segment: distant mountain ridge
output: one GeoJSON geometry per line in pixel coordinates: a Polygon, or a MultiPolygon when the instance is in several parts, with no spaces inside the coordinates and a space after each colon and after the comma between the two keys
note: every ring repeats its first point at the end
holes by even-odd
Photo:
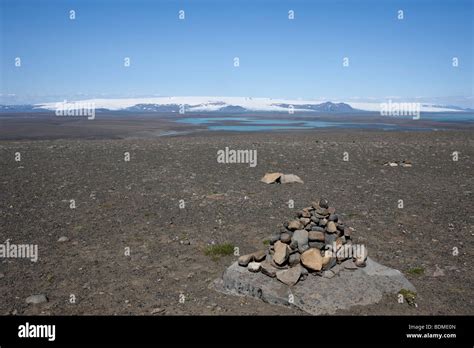
{"type": "Polygon", "coordinates": [[[0,112],[26,112],[45,111],[49,111],[46,109],[38,109],[35,105],[25,104],[17,105],[0,105],[0,112]]]}
{"type": "MultiPolygon", "coordinates": [[[[267,111],[251,109],[238,105],[230,105],[223,103],[209,103],[207,104],[190,105],[188,104],[168,104],[164,105],[160,104],[139,104],[123,109],[127,111],[154,112],[178,112],[183,109],[186,112],[201,112],[205,111],[210,112],[214,112],[241,113],[261,111],[267,111]]],[[[360,111],[353,108],[349,105],[344,103],[339,103],[326,102],[319,104],[301,104],[295,106],[291,104],[270,104],[279,108],[273,112],[283,112],[287,113],[292,109],[301,112],[326,112],[339,113],[360,111]]]]}
{"type": "MultiPolygon", "coordinates": [[[[286,103],[276,103],[268,105],[275,110],[270,110],[255,108],[250,108],[238,105],[227,104],[223,102],[216,102],[214,103],[192,104],[168,104],[146,103],[141,103],[131,106],[119,109],[110,109],[106,107],[97,108],[96,111],[112,111],[117,110],[129,112],[163,112],[180,113],[187,112],[207,112],[230,113],[265,112],[283,112],[287,113],[291,110],[301,112],[319,112],[340,113],[360,111],[353,108],[349,105],[345,103],[339,103],[325,102],[318,104],[304,104],[294,105],[286,103]]],[[[39,104],[35,105],[0,105],[0,112],[34,112],[56,110],[50,105],[39,104]]]]}
{"type": "MultiPolygon", "coordinates": [[[[298,109],[303,109],[306,111],[322,112],[337,113],[344,113],[358,111],[362,111],[352,108],[349,104],[343,103],[339,103],[325,102],[320,104],[308,104],[298,105],[298,109]]],[[[292,106],[288,104],[279,104],[277,105],[288,109],[292,106]]]]}
{"type": "MultiPolygon", "coordinates": [[[[340,102],[305,100],[297,99],[293,100],[285,99],[238,97],[153,97],[149,98],[96,99],[94,99],[54,103],[45,103],[30,105],[0,105],[0,112],[4,113],[11,112],[35,112],[54,111],[61,108],[69,109],[80,108],[95,108],[95,112],[118,111],[124,112],[177,113],[257,113],[261,112],[286,113],[342,113],[379,112],[383,103],[379,102],[340,102]]],[[[473,110],[454,106],[444,106],[423,103],[419,110],[423,112],[468,112],[473,110]]]]}
{"type": "Polygon", "coordinates": [[[468,112],[474,112],[474,108],[464,108],[452,105],[431,105],[431,107],[438,108],[447,108],[452,109],[457,111],[468,112]]]}

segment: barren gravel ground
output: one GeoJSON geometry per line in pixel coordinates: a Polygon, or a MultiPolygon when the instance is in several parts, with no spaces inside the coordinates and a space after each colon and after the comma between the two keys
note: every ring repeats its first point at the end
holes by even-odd
{"type": "Polygon", "coordinates": [[[468,131],[410,132],[345,131],[316,131],[304,133],[208,134],[143,139],[0,141],[0,242],[10,239],[10,243],[39,244],[39,260],[35,263],[24,259],[0,258],[0,314],[39,314],[192,314],[271,314],[305,314],[295,309],[277,307],[249,298],[227,296],[208,289],[209,283],[220,275],[237,257],[230,255],[214,261],[203,253],[208,244],[229,242],[240,248],[242,254],[263,247],[262,241],[298,210],[321,196],[327,198],[337,210],[345,224],[356,228],[355,241],[367,245],[370,256],[378,262],[402,271],[418,290],[417,308],[398,303],[396,298],[386,298],[379,304],[338,313],[343,314],[474,314],[474,276],[472,270],[474,225],[473,196],[474,132],[468,131]],[[215,153],[227,146],[232,149],[257,149],[258,165],[253,169],[246,164],[218,164],[215,153]],[[304,180],[305,184],[267,185],[259,181],[264,174],[273,171],[296,174],[304,180]],[[39,293],[46,294],[50,302],[38,305],[27,305],[24,298],[39,293]],[[414,165],[410,168],[383,166],[389,160],[410,160],[414,165]],[[435,277],[436,264],[444,271],[444,275],[435,277]],[[21,152],[21,162],[14,162],[14,152],[21,152]],[[75,199],[77,209],[69,209],[70,199],[75,199]],[[77,297],[76,304],[68,303],[71,293],[77,297]],[[130,162],[124,162],[124,151],[131,154],[130,162]],[[403,210],[396,207],[400,198],[405,202],[403,210]],[[451,154],[459,151],[459,161],[453,161],[451,154]],[[70,240],[61,244],[56,241],[66,235],[70,240]],[[295,209],[289,209],[287,201],[295,200],[295,209]],[[412,274],[413,268],[422,268],[422,274],[412,274]],[[178,208],[180,199],[185,200],[185,209],[178,208]],[[349,153],[349,161],[343,161],[343,152],[349,153]],[[131,256],[123,255],[126,247],[130,248],[131,256]],[[459,255],[453,256],[453,247],[459,248],[459,255]],[[185,295],[184,303],[179,302],[180,293],[185,295]]]}

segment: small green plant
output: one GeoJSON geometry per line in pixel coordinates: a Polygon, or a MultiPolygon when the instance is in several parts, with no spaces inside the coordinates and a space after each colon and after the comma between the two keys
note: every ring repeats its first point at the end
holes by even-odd
{"type": "Polygon", "coordinates": [[[263,245],[267,246],[270,245],[270,241],[268,239],[264,239],[266,240],[263,240],[262,244],[263,242],[263,245]]]}
{"type": "Polygon", "coordinates": [[[113,204],[110,202],[105,202],[101,204],[100,207],[102,208],[109,209],[113,208],[113,204]]]}
{"type": "Polygon", "coordinates": [[[399,294],[401,294],[405,300],[410,306],[414,306],[416,305],[415,301],[416,297],[416,292],[411,291],[406,289],[401,289],[399,292],[399,294]]]}
{"type": "Polygon", "coordinates": [[[412,275],[420,275],[424,274],[424,268],[422,267],[415,267],[413,268],[408,270],[407,273],[411,274],[412,275]]]}
{"type": "Polygon", "coordinates": [[[225,244],[217,244],[206,247],[205,251],[205,255],[210,257],[215,261],[220,257],[225,256],[232,255],[234,251],[234,247],[232,244],[228,243],[223,243],[225,244]]]}

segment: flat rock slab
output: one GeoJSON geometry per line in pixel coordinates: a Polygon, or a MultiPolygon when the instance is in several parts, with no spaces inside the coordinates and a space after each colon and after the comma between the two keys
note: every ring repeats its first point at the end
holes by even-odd
{"type": "MultiPolygon", "coordinates": [[[[211,284],[211,288],[224,293],[242,296],[249,296],[257,298],[271,304],[289,306],[294,306],[306,312],[314,315],[327,314],[333,314],[339,310],[344,310],[357,305],[367,305],[379,302],[385,294],[396,294],[402,289],[417,291],[414,287],[403,275],[400,271],[386,267],[368,258],[366,267],[353,270],[343,269],[330,279],[319,276],[308,275],[305,281],[300,281],[295,285],[290,287],[273,278],[267,276],[261,273],[251,273],[244,267],[239,266],[237,262],[233,263],[224,273],[222,278],[217,279],[211,284]]],[[[398,300],[394,296],[394,301],[398,300]]]]}

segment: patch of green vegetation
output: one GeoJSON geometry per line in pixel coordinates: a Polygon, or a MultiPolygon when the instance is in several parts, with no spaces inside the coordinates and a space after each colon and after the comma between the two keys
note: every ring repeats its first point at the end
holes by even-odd
{"type": "Polygon", "coordinates": [[[350,218],[359,218],[360,216],[360,214],[354,213],[351,213],[347,214],[347,217],[350,218]]]}
{"type": "Polygon", "coordinates": [[[413,268],[408,270],[407,273],[408,273],[412,275],[420,275],[424,274],[424,270],[425,271],[423,267],[415,267],[413,268]]]}
{"type": "Polygon", "coordinates": [[[448,290],[453,293],[457,295],[455,296],[458,296],[462,294],[465,294],[466,292],[466,290],[456,287],[449,287],[448,290]]]}
{"type": "Polygon", "coordinates": [[[113,204],[110,202],[105,202],[101,204],[100,205],[101,208],[109,209],[113,208],[113,204]]]}
{"type": "Polygon", "coordinates": [[[264,239],[266,240],[263,240],[262,244],[263,242],[263,245],[267,246],[270,245],[270,241],[268,239],[264,239]]]}
{"type": "Polygon", "coordinates": [[[225,244],[219,244],[213,245],[206,247],[205,251],[205,255],[210,257],[215,261],[220,257],[225,256],[232,255],[234,251],[234,247],[232,244],[228,243],[223,243],[225,244]]]}
{"type": "Polygon", "coordinates": [[[414,292],[410,290],[405,289],[401,289],[399,292],[400,295],[402,295],[404,299],[409,305],[414,306],[415,306],[416,292],[414,292]]]}

